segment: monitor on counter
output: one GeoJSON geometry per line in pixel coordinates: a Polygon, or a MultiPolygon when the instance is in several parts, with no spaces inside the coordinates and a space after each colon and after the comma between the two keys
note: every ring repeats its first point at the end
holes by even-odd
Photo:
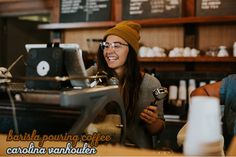
{"type": "MultiPolygon", "coordinates": [[[[65,49],[71,49],[78,50],[80,48],[78,44],[74,43],[68,43],[66,44],[59,44],[59,47],[65,49]]],[[[35,48],[47,48],[47,44],[25,44],[25,47],[27,51],[28,53],[30,49],[35,48]]],[[[53,45],[52,46],[53,48],[53,45]]]]}
{"type": "MultiPolygon", "coordinates": [[[[59,44],[59,47],[63,49],[64,55],[63,66],[64,66],[69,77],[87,77],[87,72],[85,68],[84,62],[82,56],[82,51],[79,46],[78,44],[70,43],[66,44],[59,44]]],[[[89,85],[89,80],[87,79],[73,79],[75,80],[70,80],[72,86],[76,88],[80,88],[88,87],[89,85]]],[[[47,48],[47,44],[26,44],[25,47],[28,53],[30,53],[30,50],[33,49],[38,49],[47,48]]],[[[47,59],[47,57],[44,58],[47,59]]]]}

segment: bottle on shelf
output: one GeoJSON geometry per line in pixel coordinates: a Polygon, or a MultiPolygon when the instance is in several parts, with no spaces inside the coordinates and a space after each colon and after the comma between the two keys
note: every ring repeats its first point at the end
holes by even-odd
{"type": "Polygon", "coordinates": [[[236,57],[236,42],[235,40],[233,47],[233,56],[236,57]]]}

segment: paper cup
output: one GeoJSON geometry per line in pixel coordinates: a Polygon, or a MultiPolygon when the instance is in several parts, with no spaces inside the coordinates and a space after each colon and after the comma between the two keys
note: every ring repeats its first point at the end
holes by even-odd
{"type": "Polygon", "coordinates": [[[193,97],[192,98],[190,104],[188,116],[188,123],[186,133],[186,138],[184,144],[184,154],[187,155],[222,155],[223,146],[222,143],[222,135],[220,117],[220,108],[219,99],[215,97],[197,96],[193,97]]]}

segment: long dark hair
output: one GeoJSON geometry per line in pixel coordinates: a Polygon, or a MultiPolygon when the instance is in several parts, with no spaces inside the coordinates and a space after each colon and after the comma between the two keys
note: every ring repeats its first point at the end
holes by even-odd
{"type": "MultiPolygon", "coordinates": [[[[140,86],[143,78],[142,77],[140,69],[140,66],[138,61],[137,54],[133,48],[129,45],[129,50],[126,61],[125,60],[123,76],[121,78],[117,78],[119,79],[119,85],[123,100],[124,106],[125,106],[127,119],[133,120],[134,119],[134,115],[135,107],[138,101],[139,97],[140,86]]],[[[108,66],[105,59],[103,53],[103,49],[99,48],[97,56],[97,60],[98,70],[107,72],[109,77],[117,76],[114,70],[108,67],[108,66]]]]}

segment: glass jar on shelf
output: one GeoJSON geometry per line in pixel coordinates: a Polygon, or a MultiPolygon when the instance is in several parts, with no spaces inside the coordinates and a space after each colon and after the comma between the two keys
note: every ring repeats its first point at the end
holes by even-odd
{"type": "Polygon", "coordinates": [[[216,57],[218,53],[218,48],[214,46],[212,47],[210,47],[208,51],[206,51],[205,55],[207,56],[216,57]]]}
{"type": "Polygon", "coordinates": [[[228,52],[226,48],[226,46],[220,46],[219,49],[219,53],[218,51],[217,57],[228,57],[229,56],[228,52]]]}

